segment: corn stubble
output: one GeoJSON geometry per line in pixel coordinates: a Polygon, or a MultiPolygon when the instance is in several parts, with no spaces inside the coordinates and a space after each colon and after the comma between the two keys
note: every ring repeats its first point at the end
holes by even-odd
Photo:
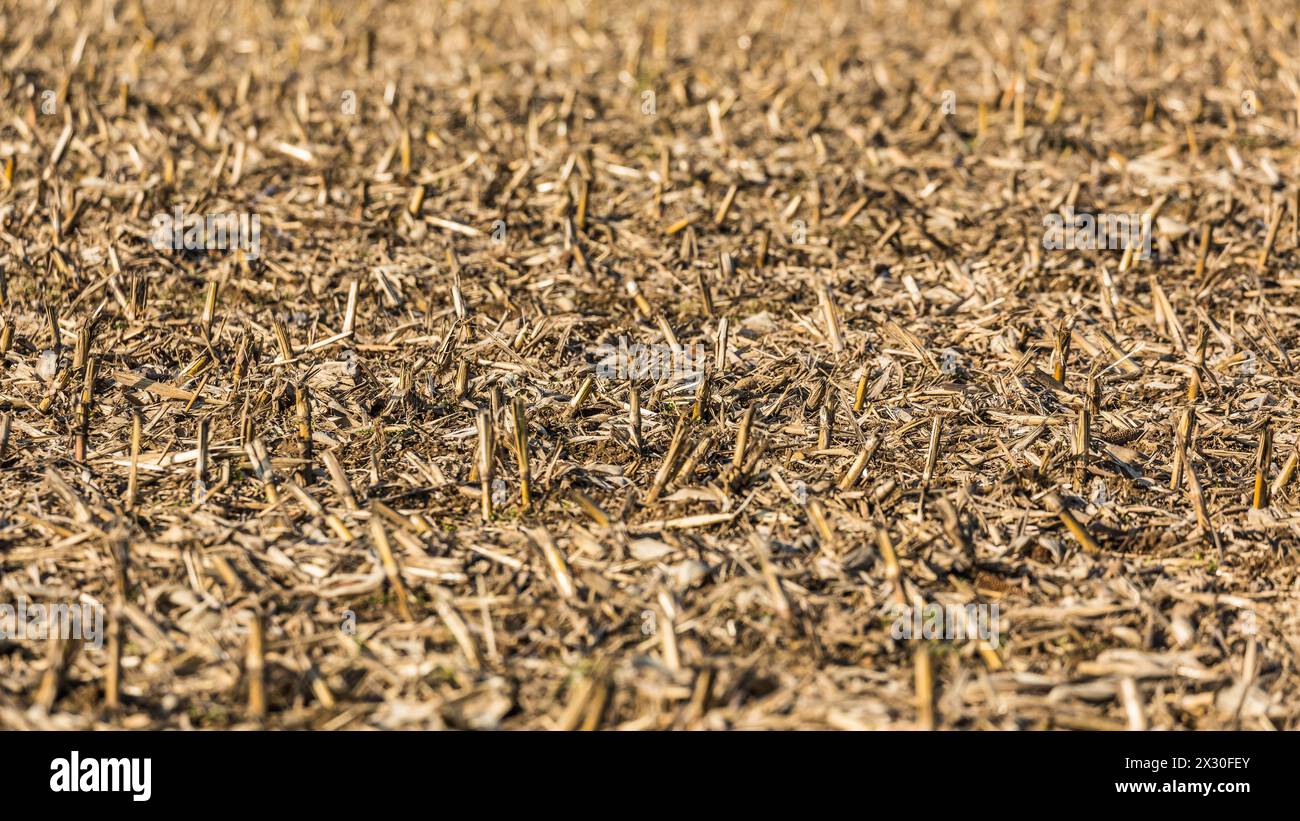
{"type": "Polygon", "coordinates": [[[162,38],[146,4],[65,3],[47,16],[0,4],[0,578],[6,598],[97,602],[105,608],[103,647],[67,640],[0,642],[0,727],[951,728],[1295,728],[1297,724],[1297,351],[1297,55],[1285,3],[1262,1],[1237,18],[1182,0],[1092,8],[1022,3],[829,3],[798,11],[778,2],[560,4],[474,1],[456,6],[402,3],[377,16],[351,4],[213,4],[237,36],[179,18],[162,38]],[[1043,249],[1043,218],[1064,209],[1149,215],[1152,251],[1043,249]],[[149,219],[179,207],[192,214],[251,213],[261,218],[261,251],[156,249],[149,219]],[[957,641],[896,638],[889,614],[928,604],[999,606],[1001,634],[957,641]],[[621,337],[670,365],[653,375],[595,367],[621,337]]]}

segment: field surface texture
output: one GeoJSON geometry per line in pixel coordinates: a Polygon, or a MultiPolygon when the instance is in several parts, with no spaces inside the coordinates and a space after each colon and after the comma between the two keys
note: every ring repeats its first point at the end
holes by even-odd
{"type": "Polygon", "coordinates": [[[1298,395],[1300,31],[1292,2],[521,2],[0,2],[0,728],[1295,729],[1300,722],[1298,395]]]}

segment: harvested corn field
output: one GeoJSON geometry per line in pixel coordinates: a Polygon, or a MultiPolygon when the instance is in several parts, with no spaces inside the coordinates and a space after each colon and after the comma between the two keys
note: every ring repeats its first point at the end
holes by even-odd
{"type": "Polygon", "coordinates": [[[1300,723],[1298,408],[1300,31],[1292,4],[1164,2],[626,2],[286,2],[0,1],[0,726],[12,728],[597,728],[1290,729],[1300,723]]]}

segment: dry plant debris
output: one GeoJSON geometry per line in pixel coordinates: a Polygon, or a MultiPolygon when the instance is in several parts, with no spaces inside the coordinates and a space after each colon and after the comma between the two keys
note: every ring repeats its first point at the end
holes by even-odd
{"type": "Polygon", "coordinates": [[[0,725],[13,728],[1295,728],[1300,723],[1297,438],[1300,31],[1290,2],[711,2],[196,2],[3,0],[0,12],[0,601],[87,602],[103,610],[105,642],[0,640],[0,725]],[[896,637],[891,612],[934,605],[998,607],[998,634],[959,640],[896,637]],[[1151,252],[1044,243],[1053,215],[1137,215],[1151,252]],[[169,219],[235,215],[226,248],[176,248],[169,219]]]}

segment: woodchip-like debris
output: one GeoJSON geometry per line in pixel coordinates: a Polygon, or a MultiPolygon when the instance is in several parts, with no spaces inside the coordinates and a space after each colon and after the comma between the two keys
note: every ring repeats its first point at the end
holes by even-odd
{"type": "Polygon", "coordinates": [[[1297,439],[1300,32],[1291,2],[709,2],[200,2],[0,0],[0,600],[102,606],[105,641],[0,639],[0,726],[15,728],[1295,728],[1300,724],[1297,439]],[[895,638],[890,613],[902,605],[998,605],[1000,635],[966,640],[895,638]],[[1151,252],[1044,247],[1050,215],[1145,215],[1151,252]],[[261,247],[196,250],[157,247],[155,214],[255,216],[261,247]],[[619,352],[660,354],[657,374],[620,371],[619,352]]]}

